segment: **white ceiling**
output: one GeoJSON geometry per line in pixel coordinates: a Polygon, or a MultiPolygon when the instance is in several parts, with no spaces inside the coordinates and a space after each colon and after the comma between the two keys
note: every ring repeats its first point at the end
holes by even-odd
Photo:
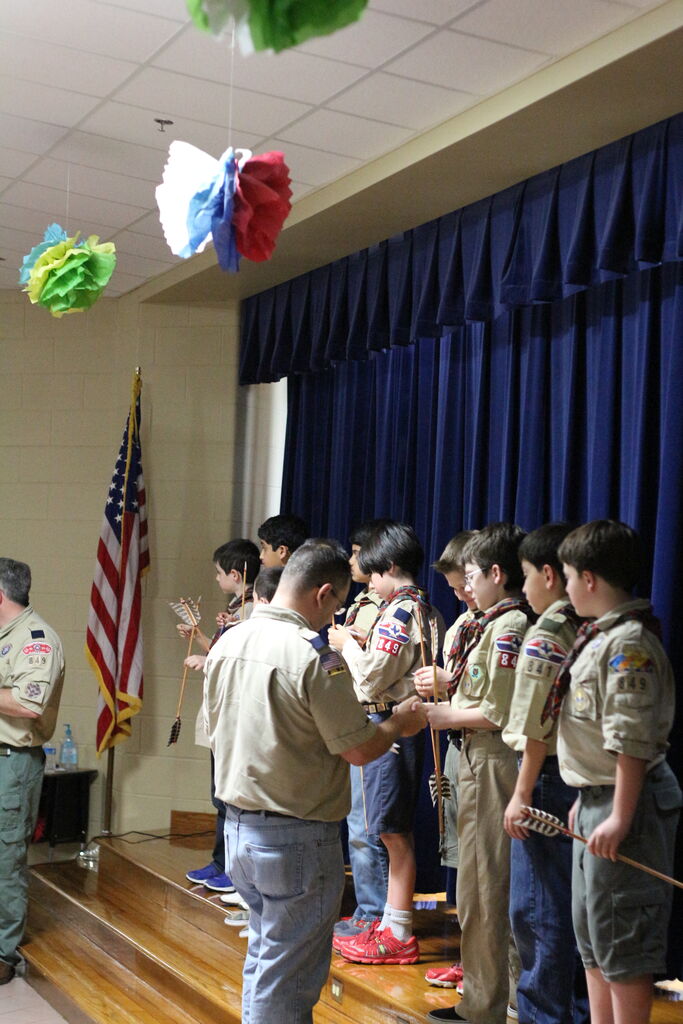
{"type": "Polygon", "coordinates": [[[160,182],[169,142],[178,137],[217,156],[230,144],[260,152],[282,148],[291,170],[295,200],[309,194],[656,7],[666,0],[372,0],[360,22],[332,36],[316,39],[280,54],[231,55],[231,45],[199,33],[189,21],[183,0],[2,0],[0,7],[0,68],[0,288],[18,287],[18,265],[51,222],[116,242],[119,264],[106,293],[111,297],[135,288],[180,262],[169,251],[159,225],[153,189],[160,182]],[[174,121],[162,134],[153,118],[174,121]]]}

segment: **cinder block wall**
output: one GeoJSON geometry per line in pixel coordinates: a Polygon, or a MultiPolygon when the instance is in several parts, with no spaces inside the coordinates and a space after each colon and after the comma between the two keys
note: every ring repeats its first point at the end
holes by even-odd
{"type": "Polygon", "coordinates": [[[55,319],[17,291],[0,291],[0,360],[4,384],[0,412],[0,480],[2,484],[0,552],[29,562],[33,571],[32,601],[39,612],[57,629],[65,645],[68,669],[56,739],[63,734],[63,722],[72,722],[82,765],[100,770],[91,798],[91,833],[101,826],[101,792],[106,759],[95,757],[96,682],[84,655],[85,628],[97,543],[108,488],[129,405],[132,373],[136,363],[143,369],[143,465],[148,493],[152,566],[144,587],[145,693],[143,711],[134,720],[132,738],[116,747],[113,831],[167,827],[171,808],[210,811],[208,752],[194,745],[194,723],[202,681],[196,674],[189,680],[180,739],[175,747],[166,746],[176,704],[185,645],[175,637],[175,618],[167,603],[180,596],[201,594],[207,632],[222,605],[209,558],[217,545],[255,526],[279,507],[279,476],[284,435],[285,387],[237,388],[238,309],[140,304],[130,298],[102,299],[90,312],[55,319]]]}

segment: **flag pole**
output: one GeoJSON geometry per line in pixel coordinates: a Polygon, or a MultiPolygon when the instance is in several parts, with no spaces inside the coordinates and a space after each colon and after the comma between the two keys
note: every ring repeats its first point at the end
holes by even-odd
{"type": "Polygon", "coordinates": [[[107,751],[107,762],[105,786],[103,800],[103,816],[102,835],[111,835],[112,809],[115,746],[110,746],[107,751]]]}

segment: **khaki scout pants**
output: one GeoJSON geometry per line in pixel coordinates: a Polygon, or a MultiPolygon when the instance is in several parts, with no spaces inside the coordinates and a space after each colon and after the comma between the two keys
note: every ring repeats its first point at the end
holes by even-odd
{"type": "Polygon", "coordinates": [[[42,747],[38,746],[0,756],[0,960],[15,967],[21,961],[16,949],[23,937],[26,916],[28,883],[27,854],[37,815],[43,777],[44,754],[42,747]]]}
{"type": "Polygon", "coordinates": [[[464,996],[457,1009],[459,1014],[474,1024],[505,1024],[509,995],[515,991],[518,972],[518,960],[511,938],[509,918],[510,840],[503,828],[504,811],[513,792],[517,775],[517,755],[503,742],[500,732],[476,731],[464,739],[459,762],[458,812],[459,860],[457,884],[457,910],[462,933],[461,956],[464,975],[464,996]]]}

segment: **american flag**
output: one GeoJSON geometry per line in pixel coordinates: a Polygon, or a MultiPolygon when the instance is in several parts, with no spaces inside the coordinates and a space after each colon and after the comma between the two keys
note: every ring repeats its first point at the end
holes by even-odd
{"type": "Polygon", "coordinates": [[[146,499],[141,460],[140,433],[140,402],[141,378],[137,370],[133,382],[131,405],[106,502],[97,555],[87,627],[86,654],[98,679],[99,693],[96,742],[98,754],[129,736],[131,732],[131,718],[141,709],[143,692],[143,663],[141,617],[141,576],[150,568],[146,513],[146,499]]]}

